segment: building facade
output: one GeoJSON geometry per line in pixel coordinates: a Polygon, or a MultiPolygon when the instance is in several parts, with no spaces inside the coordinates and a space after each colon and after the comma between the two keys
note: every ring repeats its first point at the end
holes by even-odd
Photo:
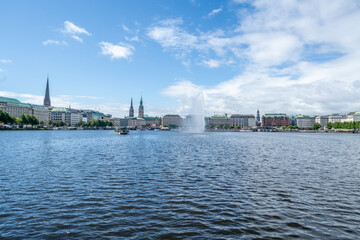
{"type": "Polygon", "coordinates": [[[32,109],[30,104],[21,103],[19,100],[12,98],[0,97],[0,109],[7,112],[10,116],[11,115],[15,117],[18,117],[23,114],[26,115],[32,115],[32,109]]]}
{"type": "Polygon", "coordinates": [[[183,120],[181,116],[179,115],[172,115],[171,114],[163,116],[162,121],[162,126],[165,127],[169,127],[171,126],[178,127],[182,126],[183,122],[183,120]]]}
{"type": "Polygon", "coordinates": [[[226,128],[230,127],[230,120],[227,116],[227,114],[223,114],[225,115],[214,115],[209,118],[209,126],[215,127],[219,127],[226,128]]]}
{"type": "Polygon", "coordinates": [[[48,108],[48,107],[41,105],[29,104],[31,107],[32,111],[32,115],[36,117],[39,121],[40,122],[48,123],[48,122],[50,118],[50,112],[48,108]]]}
{"type": "Polygon", "coordinates": [[[313,126],[315,122],[315,116],[311,115],[298,115],[296,119],[298,128],[301,129],[312,129],[313,126]]]}
{"type": "Polygon", "coordinates": [[[57,108],[53,108],[50,112],[50,120],[57,123],[62,122],[66,123],[71,124],[71,112],[66,108],[61,108],[55,107],[57,108]]]}
{"type": "Polygon", "coordinates": [[[80,111],[78,110],[69,108],[68,111],[69,109],[70,115],[70,124],[73,126],[77,125],[81,120],[82,122],[82,115],[80,111]]]}
{"type": "Polygon", "coordinates": [[[243,128],[248,127],[252,127],[256,126],[257,121],[256,120],[254,115],[249,115],[234,114],[229,117],[230,122],[230,127],[238,127],[243,128]]]}
{"type": "Polygon", "coordinates": [[[344,118],[342,115],[336,114],[332,114],[334,115],[330,115],[328,118],[328,122],[334,123],[337,122],[342,122],[344,118]]]}
{"type": "Polygon", "coordinates": [[[278,114],[266,114],[262,116],[262,126],[278,127],[285,126],[289,126],[289,117],[285,114],[280,113],[278,114]]]}
{"type": "Polygon", "coordinates": [[[315,118],[315,122],[320,124],[323,129],[327,124],[328,122],[328,117],[330,116],[316,116],[315,118]]]}

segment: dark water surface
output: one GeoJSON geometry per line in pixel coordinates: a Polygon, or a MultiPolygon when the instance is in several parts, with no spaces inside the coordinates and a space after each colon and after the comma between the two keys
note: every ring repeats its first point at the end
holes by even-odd
{"type": "Polygon", "coordinates": [[[235,239],[270,238],[289,239],[293,238],[308,239],[360,239],[360,135],[344,134],[251,133],[217,133],[189,134],[174,132],[133,131],[127,136],[114,135],[112,131],[1,131],[0,139],[0,239],[126,239],[235,239]]]}

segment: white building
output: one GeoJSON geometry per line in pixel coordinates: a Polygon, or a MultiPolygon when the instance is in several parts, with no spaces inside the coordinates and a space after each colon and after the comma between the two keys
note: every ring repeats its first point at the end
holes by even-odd
{"type": "Polygon", "coordinates": [[[344,117],[338,114],[332,114],[334,115],[330,115],[328,118],[328,122],[334,123],[337,122],[342,122],[344,118],[344,117]]]}

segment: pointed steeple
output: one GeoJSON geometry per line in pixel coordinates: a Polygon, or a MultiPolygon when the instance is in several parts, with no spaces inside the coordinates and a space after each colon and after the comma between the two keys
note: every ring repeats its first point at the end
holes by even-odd
{"type": "Polygon", "coordinates": [[[134,111],[133,104],[133,100],[131,97],[131,105],[129,111],[129,117],[134,117],[134,111]]]}
{"type": "Polygon", "coordinates": [[[140,103],[138,116],[139,118],[143,118],[144,116],[144,106],[143,105],[142,94],[141,97],[140,103]]]}
{"type": "Polygon", "coordinates": [[[51,103],[49,89],[49,76],[47,76],[46,92],[45,93],[44,104],[42,105],[47,106],[51,106],[51,103]]]}

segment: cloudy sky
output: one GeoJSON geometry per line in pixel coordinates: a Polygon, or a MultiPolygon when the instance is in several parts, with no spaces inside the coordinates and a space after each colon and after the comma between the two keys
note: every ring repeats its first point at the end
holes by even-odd
{"type": "Polygon", "coordinates": [[[305,0],[249,1],[245,0],[213,1],[208,0],[106,1],[15,1],[0,1],[0,96],[13,97],[25,102],[42,104],[45,88],[46,78],[49,73],[51,97],[53,106],[70,106],[76,108],[92,108],[121,117],[127,114],[130,100],[133,96],[136,110],[142,93],[145,105],[145,112],[151,115],[162,115],[168,113],[187,114],[190,99],[204,99],[205,111],[207,115],[223,113],[256,113],[258,107],[262,113],[279,112],[291,114],[316,114],[343,113],[360,110],[360,2],[356,0],[305,0]]]}

